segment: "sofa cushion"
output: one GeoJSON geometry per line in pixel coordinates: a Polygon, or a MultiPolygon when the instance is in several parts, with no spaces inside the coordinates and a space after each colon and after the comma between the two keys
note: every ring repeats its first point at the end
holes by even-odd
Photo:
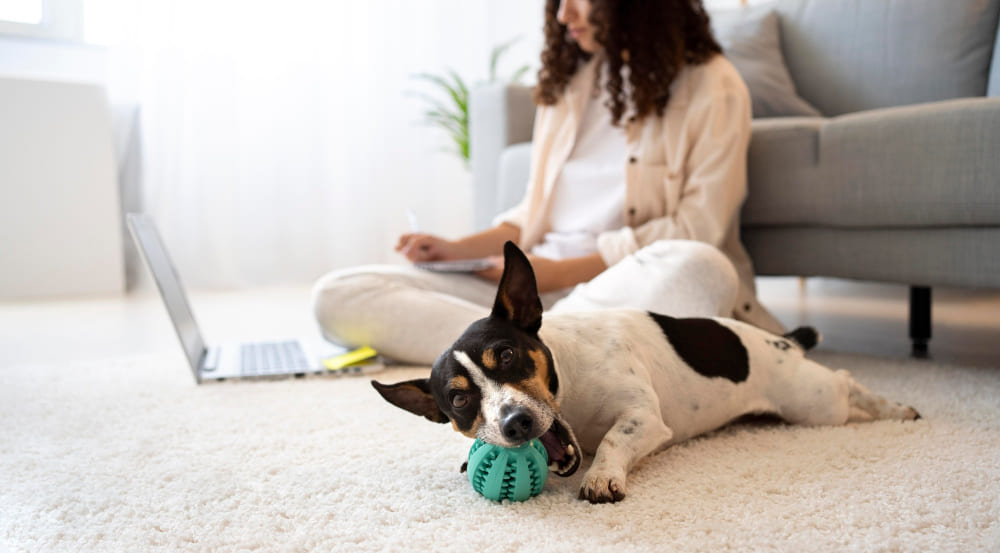
{"type": "Polygon", "coordinates": [[[1000,161],[1000,98],[974,98],[862,112],[829,119],[755,120],[748,161],[749,194],[742,213],[744,225],[810,225],[848,227],[1000,226],[1000,188],[997,184],[1000,161]]]}
{"type": "Polygon", "coordinates": [[[724,50],[726,57],[730,60],[746,83],[752,99],[753,117],[806,116],[820,116],[819,111],[797,95],[794,84],[787,70],[780,46],[778,16],[772,9],[747,8],[713,13],[711,17],[713,31],[724,50]]]}
{"type": "Polygon", "coordinates": [[[780,0],[774,5],[779,14],[783,54],[799,95],[828,116],[885,107],[964,97],[985,95],[1000,11],[1000,0],[780,0]]]}

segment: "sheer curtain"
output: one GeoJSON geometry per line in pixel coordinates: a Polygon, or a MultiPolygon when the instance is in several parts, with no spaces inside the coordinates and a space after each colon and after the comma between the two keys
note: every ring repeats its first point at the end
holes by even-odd
{"type": "Polygon", "coordinates": [[[420,72],[441,73],[450,66],[472,81],[485,77],[491,47],[520,33],[523,38],[504,60],[509,72],[524,62],[536,67],[541,40],[542,4],[540,0],[485,2],[462,0],[391,0],[350,2],[338,0],[86,0],[85,31],[87,40],[110,48],[109,91],[113,102],[134,102],[140,106],[143,165],[142,203],[157,221],[187,285],[195,287],[226,287],[311,281],[330,269],[364,263],[401,261],[391,250],[398,234],[407,230],[406,208],[413,208],[426,231],[452,236],[472,231],[470,177],[457,157],[440,151],[449,145],[444,133],[419,123],[425,105],[406,91],[427,89],[411,75],[420,72]]]}

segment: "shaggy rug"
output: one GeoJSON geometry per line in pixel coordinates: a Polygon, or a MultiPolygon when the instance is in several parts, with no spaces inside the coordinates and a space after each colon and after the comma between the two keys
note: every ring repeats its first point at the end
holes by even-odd
{"type": "MultiPolygon", "coordinates": [[[[740,423],[672,448],[643,462],[630,477],[628,498],[620,504],[595,506],[575,499],[583,469],[570,479],[550,478],[542,494],[524,503],[493,503],[477,495],[459,469],[472,443],[446,425],[435,425],[383,402],[364,378],[324,378],[195,386],[187,369],[174,357],[144,357],[98,363],[0,368],[0,551],[497,551],[576,552],[587,551],[998,551],[1000,540],[1000,371],[821,352],[812,356],[834,368],[847,368],[871,389],[918,408],[925,419],[913,423],[883,422],[842,427],[802,428],[771,422],[740,423]]],[[[425,375],[427,369],[391,369],[376,377],[390,382],[425,375]]]]}

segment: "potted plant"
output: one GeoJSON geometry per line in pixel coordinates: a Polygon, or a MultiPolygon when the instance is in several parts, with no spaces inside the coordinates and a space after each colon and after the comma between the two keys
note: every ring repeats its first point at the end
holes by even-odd
{"type": "MultiPolygon", "coordinates": [[[[469,133],[468,128],[469,114],[468,110],[469,88],[464,80],[452,68],[444,76],[426,73],[416,74],[414,78],[430,83],[437,89],[439,97],[443,95],[444,99],[424,93],[413,93],[427,102],[431,107],[424,112],[424,123],[443,129],[449,135],[453,147],[446,150],[457,154],[467,167],[469,162],[469,133]]],[[[501,57],[520,37],[516,37],[511,40],[494,47],[491,51],[487,84],[498,81],[497,68],[501,57]]],[[[519,83],[524,74],[529,71],[530,66],[526,64],[518,68],[506,81],[512,83],[519,83]]]]}

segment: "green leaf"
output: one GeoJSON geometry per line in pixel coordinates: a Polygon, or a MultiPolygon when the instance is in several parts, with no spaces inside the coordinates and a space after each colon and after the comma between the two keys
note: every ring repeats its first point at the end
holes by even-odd
{"type": "Polygon", "coordinates": [[[494,47],[491,52],[489,67],[489,82],[495,82],[497,79],[496,73],[500,57],[515,43],[522,37],[518,35],[508,41],[494,47]]]}
{"type": "Polygon", "coordinates": [[[531,69],[530,65],[525,65],[521,67],[510,77],[509,82],[516,83],[520,83],[520,79],[531,69]]]}
{"type": "Polygon", "coordinates": [[[419,98],[431,105],[431,107],[438,111],[445,113],[461,113],[457,106],[447,105],[440,100],[424,93],[418,92],[408,92],[403,95],[419,98]]]}
{"type": "Polygon", "coordinates": [[[448,112],[443,112],[436,110],[433,110],[425,112],[425,117],[432,119],[439,119],[449,121],[461,126],[467,124],[467,118],[461,114],[459,114],[448,112]]]}
{"type": "Polygon", "coordinates": [[[428,116],[424,119],[428,124],[442,128],[444,130],[450,134],[461,134],[465,132],[462,124],[451,119],[434,116],[428,116]]]}
{"type": "MultiPolygon", "coordinates": [[[[424,112],[424,123],[430,126],[436,127],[448,134],[454,146],[454,151],[468,166],[469,158],[469,87],[459,74],[452,69],[448,69],[445,76],[424,73],[412,74],[412,78],[426,82],[443,92],[448,98],[444,100],[423,92],[407,91],[406,95],[419,98],[428,104],[430,108],[424,112]]],[[[497,67],[502,56],[521,36],[516,36],[510,40],[493,48],[491,52],[489,70],[489,82],[495,82],[497,78],[497,67]]],[[[509,82],[518,82],[521,77],[531,69],[528,65],[523,65],[512,76],[509,82]]]]}
{"type": "Polygon", "coordinates": [[[450,93],[452,90],[450,83],[448,83],[446,79],[440,76],[435,75],[426,73],[413,74],[413,78],[427,81],[439,86],[444,89],[450,93]]]}
{"type": "Polygon", "coordinates": [[[463,112],[467,112],[468,106],[468,101],[469,93],[468,88],[459,75],[453,70],[449,70],[449,73],[454,81],[457,93],[454,97],[456,103],[463,112]]]}
{"type": "MultiPolygon", "coordinates": [[[[440,87],[445,90],[455,104],[460,110],[465,111],[467,108],[467,96],[468,92],[460,78],[453,87],[444,77],[423,73],[414,76],[417,78],[428,81],[440,87]]],[[[452,69],[448,71],[455,79],[457,75],[452,69]]]]}

